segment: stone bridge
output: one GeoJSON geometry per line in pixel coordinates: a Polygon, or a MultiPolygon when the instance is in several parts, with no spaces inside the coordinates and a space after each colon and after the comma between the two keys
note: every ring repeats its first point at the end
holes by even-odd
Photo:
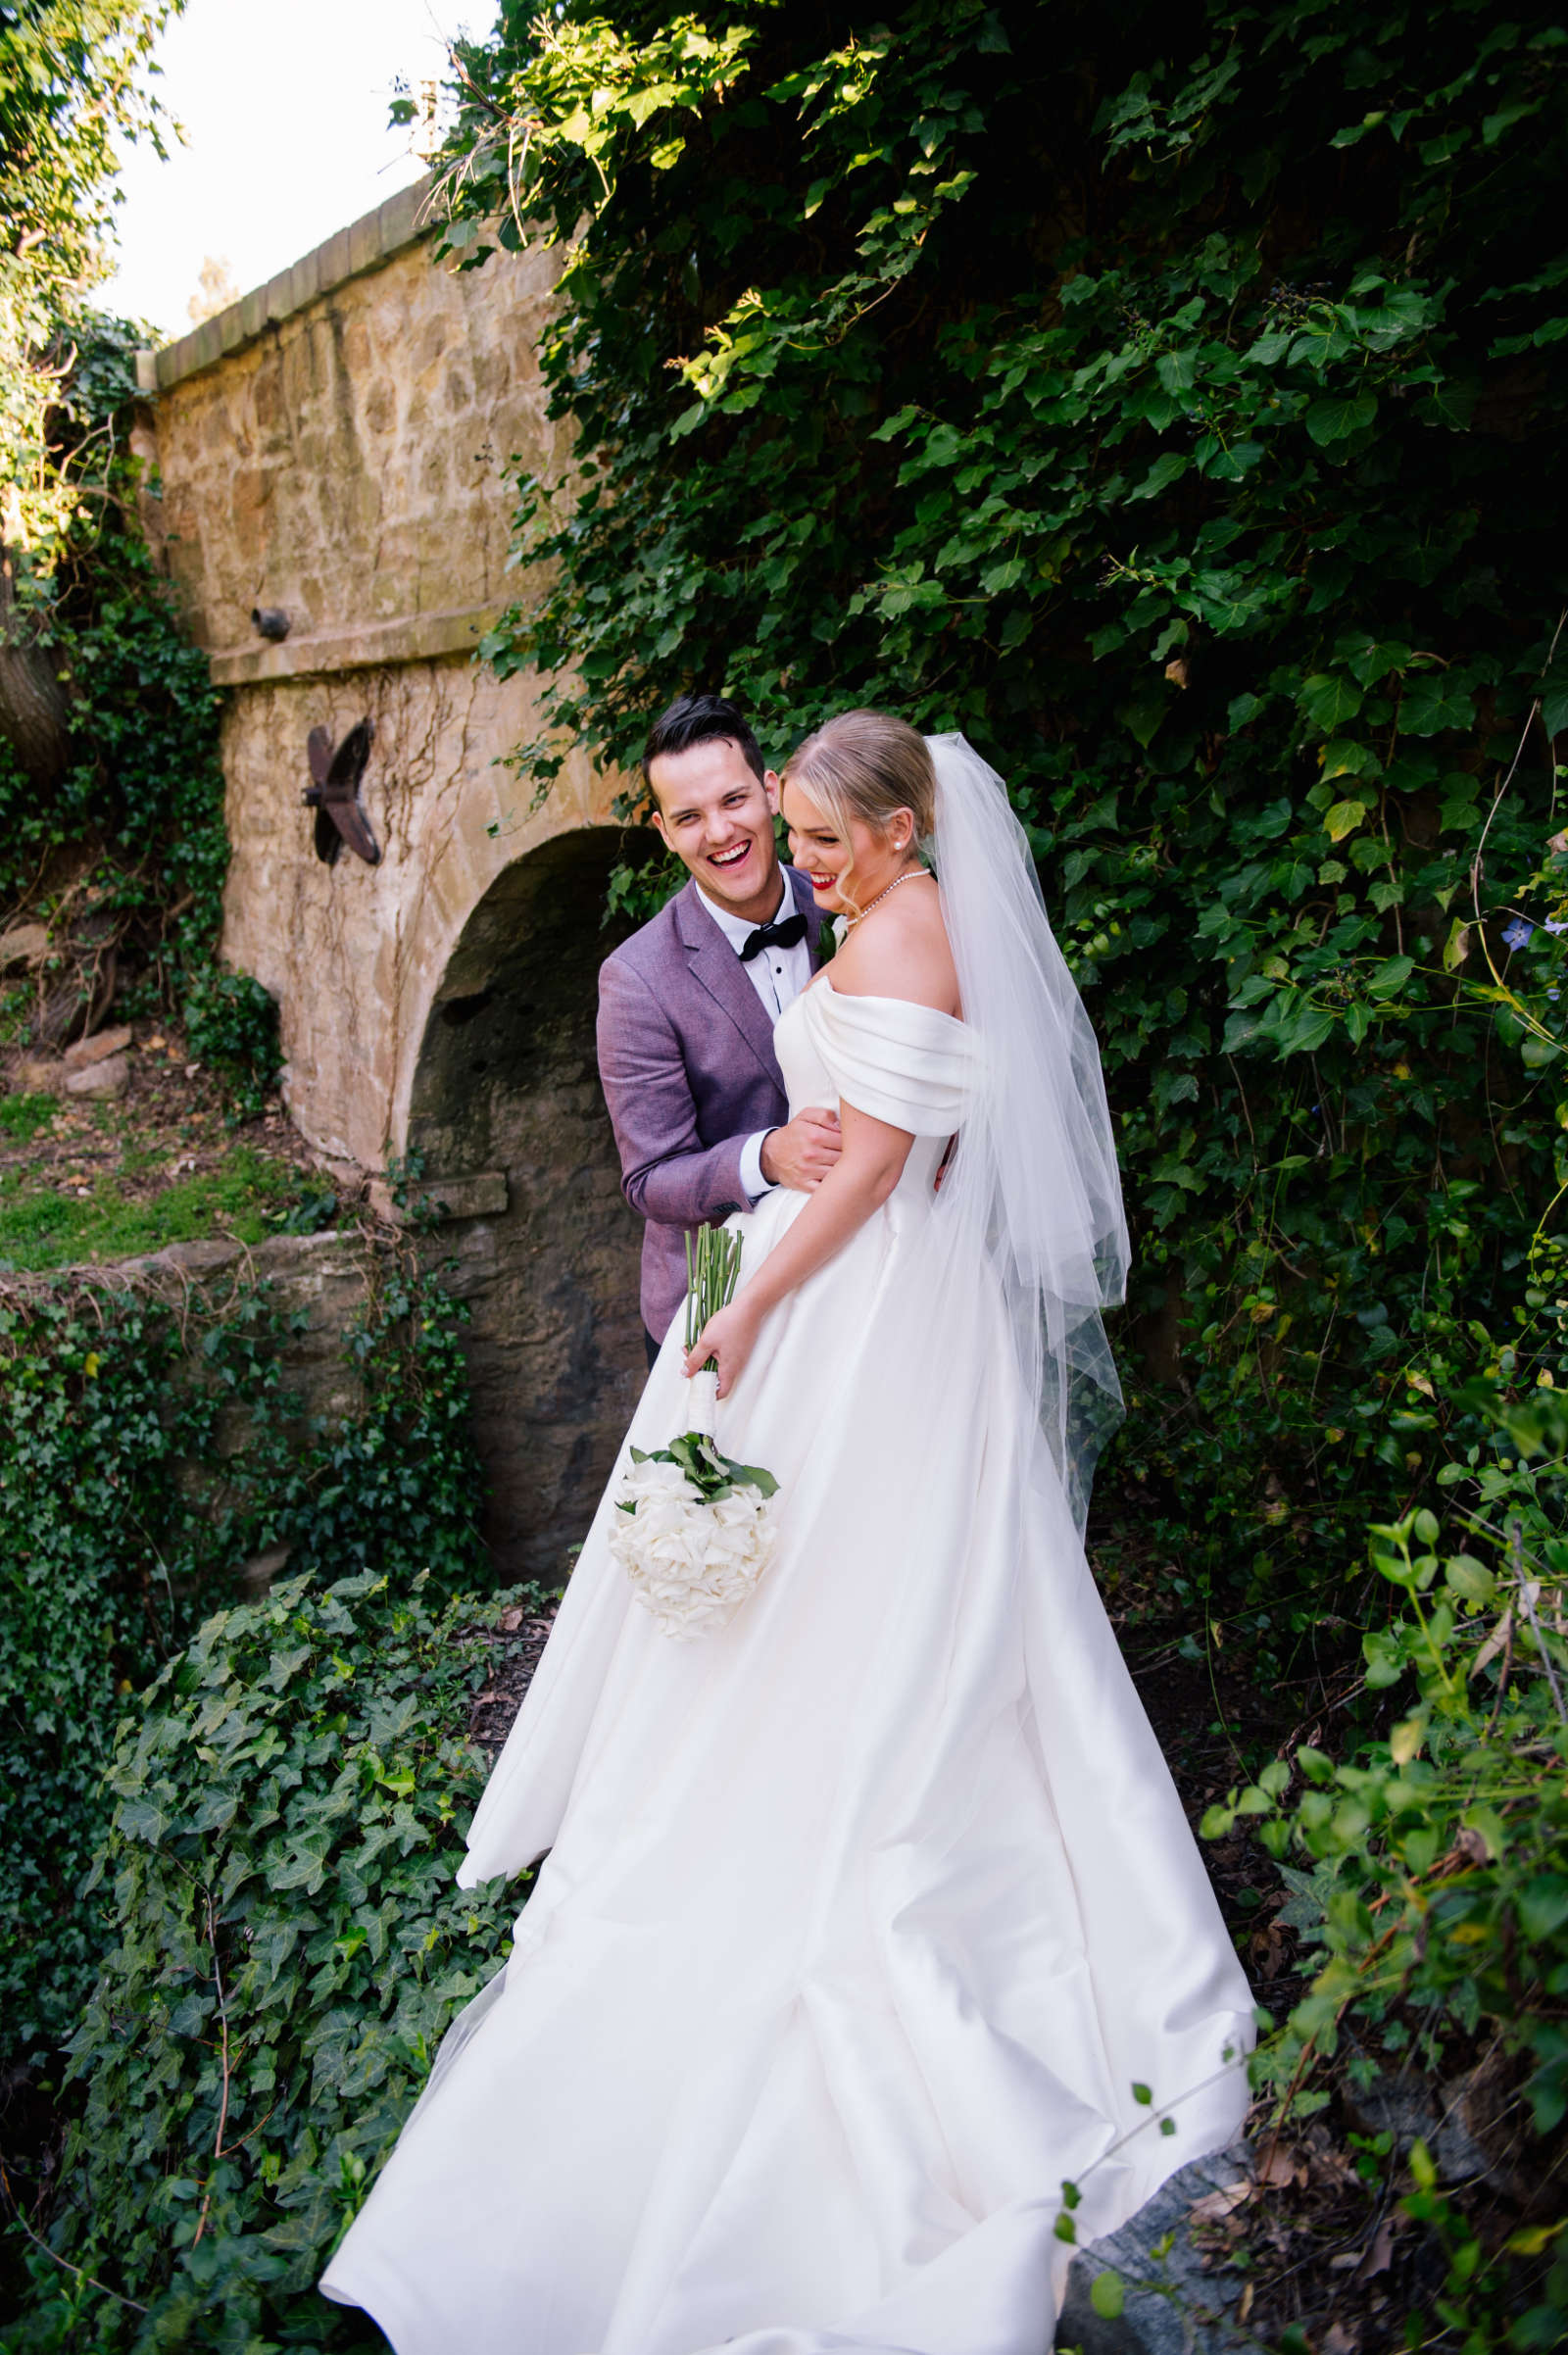
{"type": "Polygon", "coordinates": [[[552,302],[554,256],[499,254],[475,273],[433,266],[417,188],[400,193],[269,284],[140,365],[163,498],[147,509],[216,684],[226,691],[222,743],[231,854],[223,951],[278,1001],[290,1114],[322,1154],[370,1172],[414,1149],[455,1217],[447,1230],[473,1313],[469,1349],[479,1445],[491,1485],[490,1540],[509,1572],[554,1571],[584,1525],[642,1377],[635,1274],[640,1228],[623,1204],[592,1051],[595,972],[612,938],[602,929],[603,883],[625,839],[610,813],[615,787],[574,751],[543,809],[504,761],[537,727],[537,680],[497,678],[473,659],[477,636],[508,601],[513,474],[560,466],[564,430],[548,421],[535,350],[552,302]],[[316,853],[306,738],[319,726],[336,742],[362,717],[375,730],[360,798],[382,856],[372,866],[346,846],[331,864],[316,853]]]}

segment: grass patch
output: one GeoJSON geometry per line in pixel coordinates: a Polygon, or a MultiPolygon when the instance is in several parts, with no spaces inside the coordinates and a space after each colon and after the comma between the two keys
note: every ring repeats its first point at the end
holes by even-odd
{"type": "MultiPolygon", "coordinates": [[[[131,1199],[112,1177],[100,1177],[86,1198],[32,1184],[20,1172],[0,1176],[0,1267],[15,1272],[36,1272],[77,1262],[112,1260],[159,1251],[171,1245],[227,1234],[246,1244],[258,1243],[278,1226],[278,1214],[297,1193],[298,1173],[291,1165],[267,1158],[248,1146],[239,1146],[216,1168],[173,1181],[149,1199],[131,1199]]],[[[53,1104],[48,1098],[5,1099],[0,1110],[19,1103],[53,1104]]]]}
{"type": "Polygon", "coordinates": [[[59,1109],[58,1100],[50,1094],[24,1094],[0,1096],[0,1134],[15,1142],[29,1143],[52,1122],[59,1109]]]}

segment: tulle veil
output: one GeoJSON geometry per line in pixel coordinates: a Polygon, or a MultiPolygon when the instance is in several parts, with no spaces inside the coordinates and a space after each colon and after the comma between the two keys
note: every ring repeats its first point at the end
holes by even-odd
{"type": "Polygon", "coordinates": [[[1097,1457],[1122,1415],[1121,1394],[1102,1312],[1124,1297],[1128,1241],[1112,1128],[1097,1043],[1082,1002],[1050,925],[1030,845],[1001,777],[958,733],[926,738],[937,780],[935,833],[921,848],[935,871],[960,987],[963,1014],[978,1053],[979,1084],[939,1197],[936,1221],[946,1241],[948,1280],[963,1284],[983,1262],[997,1286],[1025,1398],[1038,1401],[1040,1420],[1081,1535],[1097,1457]]]}

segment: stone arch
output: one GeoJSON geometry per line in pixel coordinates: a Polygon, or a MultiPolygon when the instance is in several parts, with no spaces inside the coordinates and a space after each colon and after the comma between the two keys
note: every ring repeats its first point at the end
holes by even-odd
{"type": "Polygon", "coordinates": [[[422,1158],[425,1191],[450,1207],[439,1240],[456,1246],[460,1271],[453,1287],[469,1299],[468,1353],[477,1443],[491,1488],[486,1532],[499,1564],[511,1576],[553,1574],[564,1567],[565,1547],[581,1538],[645,1375],[637,1282],[642,1225],[620,1199],[618,1162],[597,1074],[594,1032],[597,967],[619,936],[602,927],[606,877],[627,843],[620,827],[588,824],[546,838],[504,868],[473,907],[452,946],[424,1020],[409,1100],[407,1145],[422,1158]]]}

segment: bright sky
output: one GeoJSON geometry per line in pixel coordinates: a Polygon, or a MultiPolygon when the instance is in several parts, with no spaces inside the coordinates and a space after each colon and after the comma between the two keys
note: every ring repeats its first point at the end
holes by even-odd
{"type": "Polygon", "coordinates": [[[416,86],[440,74],[446,32],[489,30],[495,12],[490,0],[190,0],[160,45],[160,97],[187,137],[165,164],[143,143],[127,154],[119,215],[120,270],[93,297],[104,308],[152,322],[164,342],[190,330],[187,309],[206,257],[226,259],[237,293],[258,286],[416,177],[423,169],[386,121],[396,75],[416,86]]]}

